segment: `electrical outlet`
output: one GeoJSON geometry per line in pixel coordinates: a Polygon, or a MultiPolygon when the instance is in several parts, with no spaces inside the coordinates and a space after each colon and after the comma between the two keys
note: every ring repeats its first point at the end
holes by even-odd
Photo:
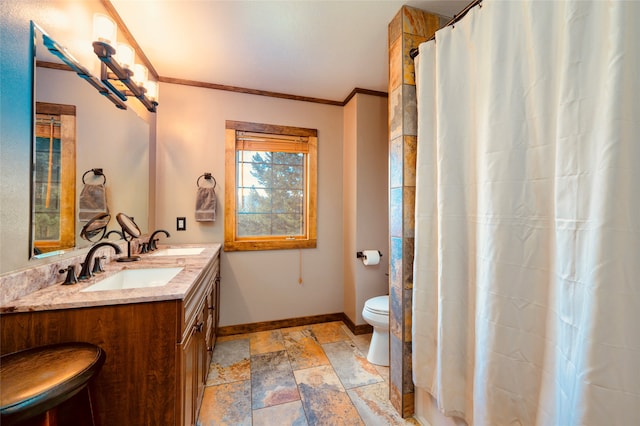
{"type": "Polygon", "coordinates": [[[185,231],[186,229],[186,217],[177,217],[176,226],[177,231],[185,231]]]}

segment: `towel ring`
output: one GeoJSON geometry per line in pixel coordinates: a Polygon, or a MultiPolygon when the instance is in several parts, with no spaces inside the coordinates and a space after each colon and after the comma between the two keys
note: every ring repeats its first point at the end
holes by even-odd
{"type": "Polygon", "coordinates": [[[214,190],[217,185],[217,183],[215,179],[210,172],[206,172],[197,179],[197,187],[200,188],[200,179],[204,177],[206,181],[207,180],[213,180],[213,189],[214,187],[214,190]]]}
{"type": "Polygon", "coordinates": [[[106,183],[106,177],[103,172],[103,169],[101,168],[93,168],[95,169],[91,169],[85,172],[82,177],[82,183],[85,184],[85,176],[90,173],[92,173],[96,176],[102,176],[104,180],[102,184],[105,185],[106,183]]]}

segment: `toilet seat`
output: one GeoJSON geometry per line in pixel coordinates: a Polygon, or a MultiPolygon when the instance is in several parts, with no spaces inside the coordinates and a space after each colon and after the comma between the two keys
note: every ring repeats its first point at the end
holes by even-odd
{"type": "Polygon", "coordinates": [[[365,302],[365,310],[375,314],[389,316],[389,296],[385,295],[386,296],[381,296],[375,297],[370,299],[365,302]]]}

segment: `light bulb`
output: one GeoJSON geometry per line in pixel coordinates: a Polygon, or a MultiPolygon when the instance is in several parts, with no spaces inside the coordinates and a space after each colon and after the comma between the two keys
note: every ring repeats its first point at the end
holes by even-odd
{"type": "Polygon", "coordinates": [[[146,94],[150,101],[157,101],[158,95],[158,85],[155,81],[147,80],[144,85],[147,91],[146,94]]]}
{"type": "Polygon", "coordinates": [[[93,37],[95,41],[103,42],[112,46],[116,44],[115,43],[117,38],[117,27],[114,21],[109,17],[103,14],[95,13],[93,19],[93,37]]]}
{"type": "Polygon", "coordinates": [[[144,83],[147,79],[147,75],[148,71],[146,67],[144,65],[138,64],[136,63],[133,67],[133,74],[132,79],[139,85],[143,85],[144,83]]]}
{"type": "Polygon", "coordinates": [[[133,48],[127,44],[123,43],[118,43],[115,57],[120,65],[124,68],[128,69],[132,68],[134,64],[134,60],[135,56],[133,48]]]}

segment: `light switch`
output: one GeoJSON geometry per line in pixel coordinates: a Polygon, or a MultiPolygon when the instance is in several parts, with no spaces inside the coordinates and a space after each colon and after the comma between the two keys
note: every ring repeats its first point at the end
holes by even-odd
{"type": "Polygon", "coordinates": [[[177,231],[185,231],[186,229],[186,217],[177,217],[176,227],[177,231]]]}

